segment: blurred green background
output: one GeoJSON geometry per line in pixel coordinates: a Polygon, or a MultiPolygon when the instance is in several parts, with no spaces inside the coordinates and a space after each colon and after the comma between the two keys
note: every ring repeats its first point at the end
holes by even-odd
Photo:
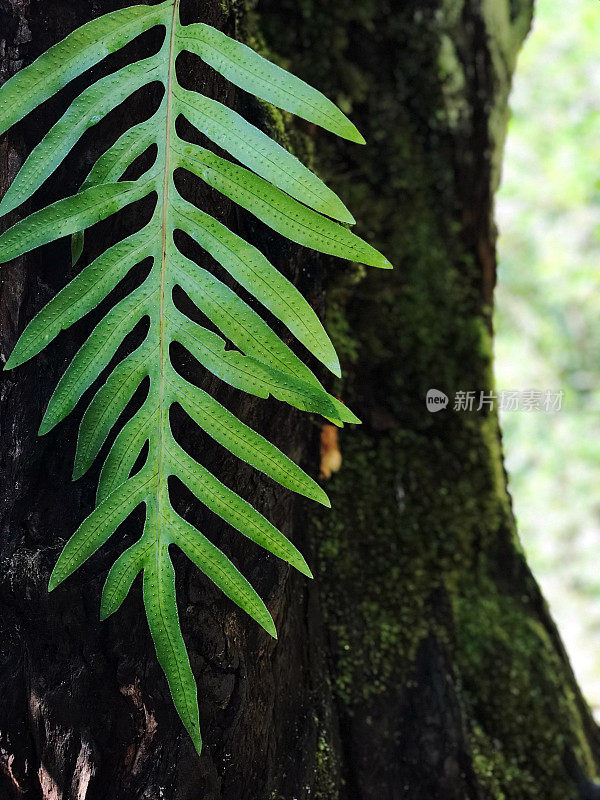
{"type": "Polygon", "coordinates": [[[512,115],[507,141],[501,188],[496,202],[499,237],[499,274],[495,313],[496,341],[496,382],[498,390],[537,389],[564,390],[563,409],[555,414],[518,411],[501,413],[510,484],[523,546],[558,624],[582,688],[598,717],[600,708],[600,198],[600,3],[596,0],[537,0],[534,26],[519,59],[511,101],[512,115]]]}

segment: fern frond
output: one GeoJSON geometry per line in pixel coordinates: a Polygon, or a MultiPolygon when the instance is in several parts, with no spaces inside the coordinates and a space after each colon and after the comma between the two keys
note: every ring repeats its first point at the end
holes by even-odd
{"type": "Polygon", "coordinates": [[[290,240],[320,252],[387,269],[387,259],[341,224],[355,222],[341,200],[296,158],[230,108],[179,85],[175,61],[181,51],[191,52],[243,89],[351,141],[364,142],[354,125],[324,95],[207,24],[180,25],[178,0],[169,0],[154,6],[138,5],[104,16],[81,27],[0,88],[0,132],[8,128],[93,65],[155,26],[164,28],[164,44],[156,55],[127,65],[85,88],[32,152],[0,204],[0,215],[18,208],[44,184],[86,130],[145,85],[160,82],[165,92],[153,116],[125,131],[94,164],[78,193],[31,214],[0,235],[0,264],[63,236],[72,235],[73,263],[83,252],[85,230],[144,197],[154,196],[155,209],[148,223],[138,232],[110,247],[79,273],[27,326],[5,367],[14,368],[34,357],[62,331],[98,306],[139,263],[151,263],[146,279],[102,317],[57,384],[40,426],[43,435],[71,413],[83,395],[108,368],[125,337],[144,319],[149,327],[142,343],[111,370],[85,410],[80,426],[74,468],[74,480],[90,468],[140,386],[147,387],[141,408],[122,426],[107,454],[100,474],[96,508],[66,543],[49,581],[52,591],[101,547],[137,506],[145,505],[146,520],[141,538],[118,558],[108,574],[100,605],[103,620],[119,608],[139,572],[143,574],[143,596],[151,634],[178,712],[198,751],[201,747],[196,688],[179,625],[170,545],[177,545],[227,596],[275,637],[275,625],[263,601],[226,556],[172,509],[168,479],[175,476],[209,509],[243,535],[310,577],[310,569],[295,546],[253,507],[188,454],[170,431],[170,408],[176,405],[221,446],[286,488],[329,506],[322,488],[283,453],[201,389],[185,381],[170,362],[170,345],[177,341],[209,372],[237,389],[261,398],[273,397],[300,410],[321,414],[336,423],[359,422],[351,411],[324,390],[316,376],[238,293],[180,252],[176,230],[189,235],[335,375],[341,375],[337,355],[317,315],[294,286],[256,248],[180,195],[173,179],[176,169],[186,170],[290,240]],[[180,138],[175,125],[181,116],[239,164],[180,138]],[[176,307],[172,295],[178,286],[220,333],[197,324],[176,307]],[[136,159],[154,147],[150,165],[136,181],[119,180],[136,159]],[[143,467],[131,474],[148,446],[143,467]]]}

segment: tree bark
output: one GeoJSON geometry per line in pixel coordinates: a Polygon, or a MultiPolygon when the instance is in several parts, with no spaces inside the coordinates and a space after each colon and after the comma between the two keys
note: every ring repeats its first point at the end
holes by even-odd
{"type": "MultiPolygon", "coordinates": [[[[262,249],[326,317],[344,362],[345,382],[333,387],[364,421],[339,433],[344,467],[328,484],[334,511],[317,513],[188,429],[182,431],[206,463],[309,553],[317,580],[311,583],[241,539],[181,491],[177,501],[188,517],[228,553],[265,599],[279,628],[275,644],[182,559],[177,560],[179,611],[199,689],[205,749],[199,760],[176,715],[148,633],[137,581],[123,608],[108,622],[98,623],[99,594],[107,568],[135,535],[140,520],[131,519],[87,565],[51,596],[47,592],[48,575],[65,540],[91,510],[98,469],[74,485],[70,481],[78,414],[41,440],[35,433],[55,382],[100,315],[74,326],[32,362],[3,376],[1,436],[0,711],[0,797],[34,800],[437,800],[563,800],[594,796],[600,739],[544,602],[520,551],[503,468],[501,441],[496,412],[426,412],[426,391],[489,390],[493,387],[491,311],[495,278],[495,235],[492,211],[504,136],[511,75],[531,18],[531,0],[337,0],[258,0],[257,4],[188,1],[183,13],[244,39],[318,87],[348,110],[369,143],[364,149],[334,141],[238,92],[190,57],[181,66],[191,84],[239,110],[313,163],[347,201],[365,235],[397,266],[395,272],[369,272],[300,250],[211,193],[190,187],[201,204],[262,249]]],[[[3,80],[86,20],[127,4],[118,0],[46,1],[0,0],[1,76],[3,80]]],[[[0,301],[1,355],[6,359],[24,325],[71,277],[68,242],[60,241],[5,267],[0,301]]],[[[318,471],[318,423],[275,403],[239,396],[200,372],[193,378],[312,472],[318,471]]],[[[76,189],[93,159],[153,102],[149,91],[115,112],[87,137],[32,202],[31,209],[76,189]]],[[[9,131],[0,148],[0,190],[5,191],[26,154],[86,83],[84,78],[9,131]]],[[[88,238],[88,260],[135,219],[98,226],[88,238]]],[[[93,71],[100,76],[153,43],[152,34],[93,71]]]]}

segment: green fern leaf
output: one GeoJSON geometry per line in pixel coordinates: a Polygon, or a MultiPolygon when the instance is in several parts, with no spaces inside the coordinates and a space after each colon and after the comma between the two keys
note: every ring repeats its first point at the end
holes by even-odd
{"type": "Polygon", "coordinates": [[[144,564],[156,546],[147,522],[144,535],[118,558],[109,571],[103,589],[101,601],[100,619],[103,621],[117,611],[126,598],[136,577],[144,568],[144,564]]]}
{"type": "Polygon", "coordinates": [[[311,577],[311,573],[303,558],[291,542],[249,504],[219,481],[207,470],[195,461],[172,439],[164,448],[173,474],[192,490],[197,497],[201,499],[208,508],[250,539],[292,565],[304,574],[311,577]]]}
{"type": "Polygon", "coordinates": [[[260,176],[310,207],[340,221],[354,224],[355,220],[337,196],[315,175],[290,153],[231,109],[211,99],[179,88],[176,93],[177,102],[176,109],[193,125],[210,139],[260,176]]]}
{"type": "Polygon", "coordinates": [[[94,224],[112,215],[124,207],[156,190],[155,180],[144,184],[137,182],[125,182],[101,185],[89,189],[79,194],[60,200],[20,221],[7,230],[0,238],[2,249],[0,256],[0,263],[6,262],[40,246],[94,224]]]}
{"type": "MultiPolygon", "coordinates": [[[[130,165],[150,147],[155,143],[156,136],[155,128],[161,107],[150,119],[126,131],[95,163],[81,187],[82,191],[96,185],[115,182],[119,180],[130,165]]],[[[84,231],[78,231],[73,234],[72,241],[72,264],[75,265],[83,253],[84,245],[84,231]]]]}
{"type": "Polygon", "coordinates": [[[6,365],[7,370],[16,367],[35,356],[63,330],[69,327],[96,307],[101,300],[107,295],[134,266],[153,254],[152,238],[148,230],[144,229],[113,246],[88,266],[50,301],[44,309],[33,318],[21,336],[6,365]]]}
{"type": "Polygon", "coordinates": [[[55,566],[49,581],[50,592],[76,570],[107,541],[117,528],[141,502],[146,501],[158,485],[158,473],[145,469],[124,483],[106,498],[86,519],[66,544],[55,566]]]}
{"type": "Polygon", "coordinates": [[[293,241],[318,251],[382,268],[391,268],[389,262],[372,247],[345,228],[304,206],[254,173],[225,160],[205,149],[193,144],[181,142],[172,148],[177,156],[176,164],[191,172],[235,202],[244,207],[267,225],[293,241]]]}
{"type": "Polygon", "coordinates": [[[328,497],[320,486],[292,461],[273,445],[242,422],[204,391],[187,382],[175,372],[171,386],[173,400],[178,403],[194,421],[214,439],[239,458],[275,480],[282,485],[330,508],[328,497]]]}
{"type": "Polygon", "coordinates": [[[199,715],[196,686],[180,627],[175,590],[175,573],[168,551],[169,541],[166,537],[165,519],[154,511],[149,520],[159,543],[152,548],[155,552],[152,557],[145,559],[143,569],[143,595],[147,618],[159,662],[166,676],[175,706],[198,752],[201,752],[202,742],[199,726],[199,715]]]}
{"type": "Polygon", "coordinates": [[[176,169],[187,170],[290,240],[315,250],[387,269],[388,260],[341,224],[355,222],[341,200],[297,159],[230,108],[179,85],[175,61],[182,50],[190,51],[243,89],[352,141],[364,142],[354,125],[322,94],[224,34],[204,24],[180,25],[178,0],[152,6],[138,5],[104,16],[81,27],[0,88],[0,132],[8,128],[79,75],[150,28],[162,25],[165,42],[156,56],[127,65],[83,91],[32,152],[0,204],[1,215],[20,206],[48,179],[85,131],[151,81],[161,83],[165,92],[153,116],[124,132],[94,164],[78,193],[31,214],[0,235],[0,264],[63,236],[72,235],[73,263],[83,254],[85,229],[145,197],[155,196],[155,211],[142,230],[108,248],[68,284],[27,326],[5,367],[14,368],[34,357],[62,331],[98,306],[139,263],[152,262],[146,279],[103,317],[73,359],[54,391],[39,430],[45,434],[73,411],[84,393],[104,375],[81,420],[74,466],[74,480],[89,469],[140,387],[147,392],[139,410],[125,419],[102,465],[95,509],[67,542],[49,580],[52,591],[100,548],[137,506],[144,505],[146,517],[142,538],[119,557],[108,574],[101,600],[102,620],[119,609],[138,574],[143,572],[143,597],[152,638],[178,712],[198,751],[201,746],[196,688],[180,628],[169,547],[175,544],[238,606],[275,637],[274,621],[261,598],[226,556],[172,509],[168,479],[181,480],[206,507],[248,538],[310,577],[311,571],[297,548],[252,506],[189,455],[170,433],[170,408],[176,404],[219,445],[281,485],[327,506],[329,502],[321,487],[283,453],[201,389],[186,382],[170,363],[170,344],[179,343],[208,371],[237,389],[261,398],[273,397],[296,408],[320,414],[338,424],[359,421],[351,411],[324,390],[316,376],[235,291],[181,253],[174,232],[181,231],[193,239],[333,373],[340,376],[338,356],[317,315],[294,286],[256,248],[180,196],[173,179],[176,169]],[[180,116],[240,163],[233,163],[179,137],[175,123],[180,116]],[[150,322],[143,342],[113,368],[108,369],[124,339],[143,319],[150,322]],[[175,306],[172,293],[178,286],[220,333],[195,323],[175,306]],[[134,160],[153,147],[152,163],[136,181],[120,180],[134,160]],[[144,464],[131,475],[145,451],[144,464]]]}
{"type": "Polygon", "coordinates": [[[10,78],[2,88],[0,96],[0,135],[38,106],[58,92],[66,84],[102,60],[109,54],[118,50],[142,33],[165,21],[165,16],[173,5],[170,0],[157,6],[137,5],[105,15],[86,24],[52,47],[33,63],[10,78]]]}
{"type": "Polygon", "coordinates": [[[121,430],[115,440],[103,464],[98,485],[96,501],[98,505],[129,477],[144,445],[149,441],[153,427],[157,424],[160,408],[155,398],[148,397],[140,410],[121,430]]]}
{"type": "Polygon", "coordinates": [[[67,111],[30,154],[0,203],[0,215],[6,214],[18,207],[32,195],[56,169],[86,130],[99,122],[105,115],[138,89],[150,82],[153,76],[159,77],[164,59],[154,57],[127,66],[97,82],[75,99],[67,111]]]}
{"type": "Polygon", "coordinates": [[[175,544],[229,597],[253,618],[273,637],[277,638],[274,622],[264,603],[249,583],[218,548],[211,544],[203,535],[187,522],[170,510],[169,515],[165,520],[169,527],[169,534],[175,544]]]}
{"type": "Polygon", "coordinates": [[[209,215],[197,209],[179,196],[173,202],[174,224],[188,235],[202,247],[242,286],[288,327],[298,340],[336,375],[340,376],[339,360],[331,342],[315,313],[293,284],[280,274],[257,248],[246,242],[209,215]]]}
{"type": "Polygon", "coordinates": [[[194,53],[233,83],[250,93],[342,137],[361,144],[366,142],[356,128],[338,108],[320,92],[286,71],[264,59],[248,47],[228,37],[221,32],[205,24],[192,24],[181,29],[177,39],[180,49],[194,53]]]}

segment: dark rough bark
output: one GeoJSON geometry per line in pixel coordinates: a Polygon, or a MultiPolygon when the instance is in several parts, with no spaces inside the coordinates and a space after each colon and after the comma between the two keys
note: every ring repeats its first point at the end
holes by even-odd
{"type": "MultiPolygon", "coordinates": [[[[85,568],[49,597],[47,578],[61,545],[91,508],[97,471],[75,484],[69,483],[78,415],[41,440],[35,435],[43,408],[59,375],[96,320],[82,321],[30,364],[3,377],[1,429],[0,712],[0,798],[53,799],[322,800],[522,800],[590,797],[600,742],[546,608],[519,549],[502,464],[500,436],[495,415],[424,411],[425,390],[485,389],[491,385],[491,304],[495,273],[494,232],[491,215],[511,73],[531,16],[530,2],[471,0],[393,3],[389,0],[259,0],[257,6],[188,1],[186,13],[251,41],[344,104],[369,140],[368,148],[346,146],[283,118],[222,83],[192,59],[184,66],[196,84],[285,139],[333,180],[361,222],[362,231],[398,266],[394,273],[369,274],[299,251],[213,195],[204,193],[198,200],[262,248],[320,309],[326,287],[329,325],[346,364],[342,395],[365,421],[361,429],[341,433],[344,468],[329,484],[335,511],[320,516],[187,430],[202,459],[310,553],[318,579],[311,585],[242,540],[182,493],[178,501],[194,521],[232,556],[268,603],[280,630],[279,642],[273,643],[181,559],[177,564],[180,613],[199,689],[205,750],[198,761],[175,714],[146,627],[137,583],[122,610],[109,623],[98,623],[99,591],[108,566],[134,535],[137,521],[130,521],[85,568]]],[[[0,0],[1,71],[4,79],[81,23],[126,2],[0,0]]],[[[25,322],[70,278],[67,242],[59,242],[5,267],[0,309],[2,358],[6,358],[25,322]]],[[[239,397],[201,374],[193,377],[308,468],[316,470],[318,427],[276,404],[239,397]]],[[[151,92],[111,117],[83,142],[40,194],[41,202],[73,189],[96,153],[153,100],[151,92]]],[[[77,84],[8,133],[0,149],[0,189],[7,187],[23,156],[83,84],[77,84]]],[[[87,238],[90,258],[117,232],[107,224],[87,238]]]]}

